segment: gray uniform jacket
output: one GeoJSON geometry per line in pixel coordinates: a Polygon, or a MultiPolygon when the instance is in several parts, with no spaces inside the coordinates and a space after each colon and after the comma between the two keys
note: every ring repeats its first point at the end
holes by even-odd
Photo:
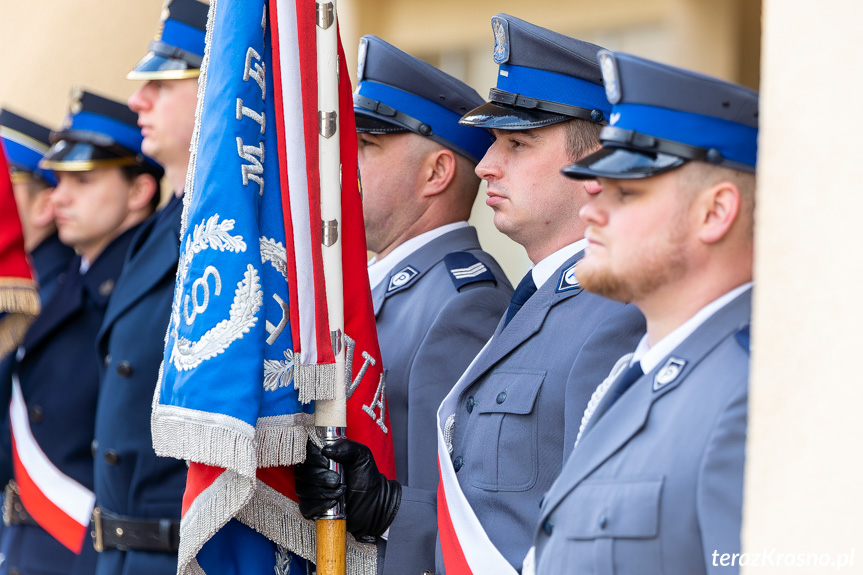
{"type": "MultiPolygon", "coordinates": [[[[499,323],[492,341],[464,377],[467,385],[459,398],[453,431],[453,462],[462,490],[493,544],[516,569],[520,569],[525,554],[530,545],[541,499],[556,477],[573,446],[582,413],[593,390],[623,353],[634,348],[645,330],[643,315],[636,309],[596,296],[567,281],[580,253],[563,264],[523,306],[504,330],[499,323]]],[[[425,548],[418,544],[410,546],[401,541],[416,534],[419,525],[436,529],[436,518],[428,513],[415,490],[404,490],[400,511],[390,530],[388,552],[401,544],[418,556],[425,548]]],[[[435,567],[422,566],[440,575],[445,571],[439,551],[435,567]]]]}
{"type": "Polygon", "coordinates": [[[513,290],[505,275],[493,257],[481,250],[475,228],[465,227],[448,232],[426,244],[396,265],[390,275],[377,286],[373,293],[377,329],[386,376],[386,392],[394,445],[397,477],[401,484],[427,490],[436,490],[438,481],[436,415],[438,406],[476,355],[489,339],[508,305],[513,290]]]}
{"type": "MultiPolygon", "coordinates": [[[[580,442],[545,499],[536,533],[537,573],[546,574],[716,574],[737,573],[737,569],[720,566],[716,558],[725,553],[739,553],[749,366],[748,337],[751,290],[747,290],[708,319],[652,371],[636,381],[604,415],[589,421],[580,442]]],[[[598,405],[596,413],[603,413],[604,406],[615,385],[598,405]]]]}

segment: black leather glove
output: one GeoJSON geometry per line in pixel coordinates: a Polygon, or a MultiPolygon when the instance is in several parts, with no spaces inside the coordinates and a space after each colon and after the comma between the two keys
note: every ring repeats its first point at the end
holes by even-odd
{"type": "Polygon", "coordinates": [[[321,449],[308,441],[306,461],[294,467],[296,493],[299,500],[299,509],[305,518],[313,519],[332,507],[340,496],[345,495],[346,529],[356,537],[363,540],[383,534],[395,518],[401,499],[401,486],[396,480],[389,480],[378,469],[369,448],[363,444],[346,439],[341,439],[321,449]],[[328,469],[327,458],[342,464],[345,480],[343,484],[338,474],[328,469]]]}

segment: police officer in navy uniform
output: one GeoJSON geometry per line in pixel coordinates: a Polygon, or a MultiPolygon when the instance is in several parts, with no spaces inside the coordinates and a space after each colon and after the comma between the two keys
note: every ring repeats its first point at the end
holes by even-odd
{"type": "Polygon", "coordinates": [[[88,510],[92,504],[94,416],[99,388],[98,363],[93,351],[94,342],[134,233],[155,207],[162,168],[141,153],[136,117],[126,106],[91,93],[73,90],[70,112],[62,131],[53,135],[54,144],[39,165],[56,173],[59,182],[51,197],[61,241],[74,248],[77,253],[54,294],[31,327],[17,353],[13,373],[12,429],[17,459],[7,496],[2,549],[6,559],[0,573],[93,573],[96,555],[87,541],[88,510]]]}
{"type": "Polygon", "coordinates": [[[101,390],[96,418],[95,453],[95,489],[97,504],[96,540],[100,550],[97,567],[98,574],[172,575],[176,572],[180,514],[186,476],[185,462],[156,456],[152,446],[150,411],[159,372],[172,301],[179,254],[182,198],[197,100],[197,79],[204,51],[208,6],[195,0],[173,0],[162,10],[159,39],[150,43],[149,51],[127,77],[145,81],[129,99],[129,107],[136,113],[143,138],[142,149],[165,166],[166,178],[174,190],[167,205],[144,225],[132,241],[123,272],[116,286],[96,342],[101,368],[101,390]]]}
{"type": "Polygon", "coordinates": [[[594,395],[585,414],[577,446],[544,501],[536,535],[536,573],[548,574],[565,572],[635,574],[685,573],[689,575],[737,573],[739,566],[728,558],[739,556],[747,411],[758,95],[746,87],[625,54],[603,52],[599,54],[614,123],[601,131],[602,149],[564,170],[574,178],[599,178],[603,192],[581,209],[590,246],[576,274],[585,289],[638,306],[647,317],[647,333],[632,353],[625,355],[594,395]]]}
{"type": "MultiPolygon", "coordinates": [[[[24,236],[24,247],[29,256],[34,276],[37,281],[40,300],[44,303],[48,301],[56,288],[60,276],[74,256],[74,251],[59,240],[49,197],[57,181],[51,171],[39,168],[39,163],[49,148],[50,129],[25,117],[5,109],[0,112],[0,139],[5,150],[10,169],[14,196],[24,236]]],[[[0,484],[6,485],[12,476],[11,449],[6,418],[4,416],[4,432],[0,449],[0,484]]],[[[6,415],[11,391],[11,370],[14,359],[11,355],[0,361],[0,377],[3,383],[0,395],[0,411],[6,415]]]]}
{"type": "Polygon", "coordinates": [[[475,229],[466,223],[480,183],[473,169],[492,141],[486,132],[458,126],[460,115],[483,102],[473,89],[427,63],[401,51],[376,36],[364,36],[360,42],[359,81],[354,99],[367,245],[375,255],[369,268],[379,341],[386,373],[387,399],[395,451],[397,479],[403,484],[427,490],[437,489],[435,413],[442,399],[492,334],[509,301],[513,290],[497,262],[481,249],[475,229]]]}
{"type": "MultiPolygon", "coordinates": [[[[483,349],[452,390],[456,408],[447,414],[443,411],[450,398],[441,406],[440,421],[445,423],[445,447],[464,499],[490,542],[488,553],[497,553],[518,572],[527,551],[542,496],[556,478],[574,444],[580,417],[594,388],[623,353],[633,347],[644,332],[644,319],[637,309],[584,292],[574,278],[574,269],[583,255],[585,226],[576,213],[599,186],[572,181],[559,174],[563,167],[597,148],[600,126],[607,122],[609,108],[595,57],[598,47],[533,25],[505,14],[492,18],[495,61],[500,65],[497,86],[489,94],[492,101],[464,114],[462,125],[491,130],[496,140],[476,167],[476,174],[488,181],[487,204],[493,207],[495,227],[523,246],[534,265],[519,285],[489,344],[483,349]]],[[[374,471],[353,465],[364,446],[345,441],[323,449],[325,454],[346,464],[348,518],[353,504],[392,511],[373,527],[389,526],[386,573],[445,571],[443,555],[429,560],[428,531],[435,532],[435,507],[404,497],[393,507],[396,490],[367,488],[374,471]],[[402,569],[388,567],[397,556],[402,569]]],[[[321,484],[308,490],[298,474],[298,489],[302,506],[327,493],[321,484]]],[[[476,549],[479,541],[461,541],[462,549],[476,549]]],[[[456,503],[447,499],[446,509],[452,510],[456,503]]]]}
{"type": "Polygon", "coordinates": [[[56,179],[51,171],[40,168],[38,164],[50,147],[50,129],[22,116],[3,109],[0,113],[0,135],[6,150],[10,166],[14,193],[24,234],[25,250],[29,255],[39,287],[40,300],[47,302],[53,293],[59,276],[75,253],[61,242],[57,236],[50,199],[50,194],[56,184],[56,179]]]}

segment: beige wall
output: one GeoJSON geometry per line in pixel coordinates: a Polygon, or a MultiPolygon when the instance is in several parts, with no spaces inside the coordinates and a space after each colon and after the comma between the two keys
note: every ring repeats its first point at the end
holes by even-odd
{"type": "Polygon", "coordinates": [[[124,76],[145,53],[148,42],[154,37],[162,4],[162,0],[30,0],[24,1],[0,0],[0,106],[21,112],[54,127],[58,127],[66,113],[68,92],[71,86],[77,84],[91,91],[123,101],[136,89],[138,82],[126,80],[124,76]]]}
{"type": "Polygon", "coordinates": [[[744,551],[753,553],[765,550],[786,554],[821,554],[835,565],[802,567],[772,566],[746,569],[747,574],[793,573],[798,574],[863,573],[863,465],[859,441],[863,434],[863,378],[860,374],[860,353],[863,346],[863,300],[859,293],[863,275],[863,260],[858,251],[863,203],[859,172],[863,110],[860,104],[863,62],[859,23],[863,20],[863,4],[856,0],[829,0],[817,3],[794,0],[766,0],[765,5],[757,230],[754,334],[745,500],[744,551]],[[854,565],[837,571],[838,562],[849,559],[855,549],[854,565]]]}

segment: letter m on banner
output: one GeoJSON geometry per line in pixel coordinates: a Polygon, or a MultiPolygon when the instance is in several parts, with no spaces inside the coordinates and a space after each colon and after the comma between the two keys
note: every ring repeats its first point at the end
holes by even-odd
{"type": "MultiPolygon", "coordinates": [[[[291,465],[304,460],[306,440],[314,432],[316,406],[345,394],[347,436],[371,446],[380,469],[394,477],[394,464],[380,359],[366,269],[366,252],[356,162],[356,145],[349,77],[340,48],[338,123],[343,189],[321,186],[316,49],[316,6],[309,1],[211,0],[189,170],[187,174],[181,252],[162,372],[155,395],[152,419],[153,445],[159,455],[190,460],[181,527],[179,574],[282,573],[315,554],[314,524],[303,519],[297,507],[291,465]],[[332,201],[343,219],[328,224],[326,247],[322,241],[322,213],[332,201]],[[332,245],[341,249],[341,264],[336,275],[326,265],[332,245]],[[332,329],[332,318],[344,314],[344,329],[332,329]],[[338,306],[333,307],[332,287],[341,285],[338,306]],[[347,368],[341,374],[337,367],[342,360],[347,368]]],[[[375,573],[375,545],[359,543],[348,536],[348,573],[375,573]]]]}

